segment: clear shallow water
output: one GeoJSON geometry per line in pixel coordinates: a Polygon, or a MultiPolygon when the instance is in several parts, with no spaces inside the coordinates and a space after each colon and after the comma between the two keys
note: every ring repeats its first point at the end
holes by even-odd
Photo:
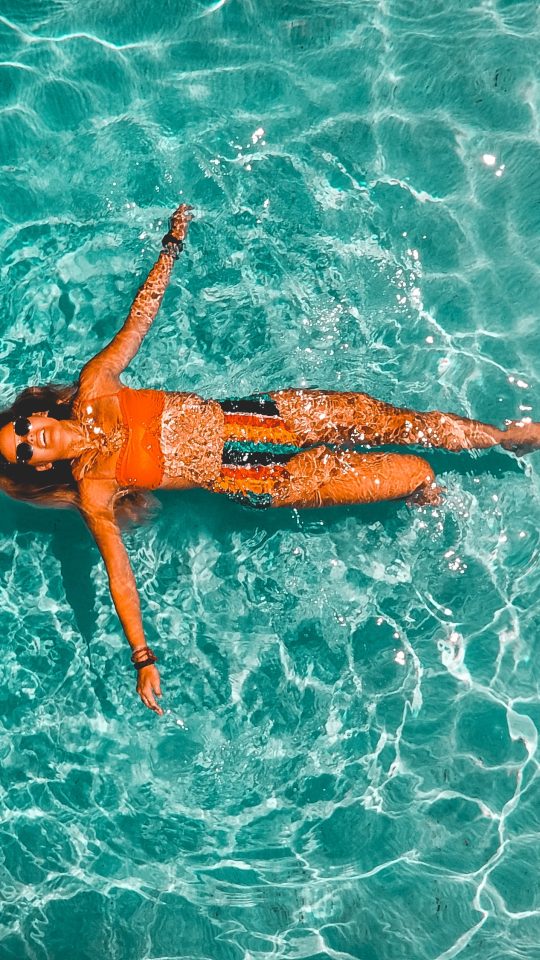
{"type": "MultiPolygon", "coordinates": [[[[167,715],[159,722],[134,699],[133,676],[96,551],[77,517],[2,501],[0,554],[4,674],[0,691],[2,960],[245,958],[403,960],[531,958],[540,939],[538,726],[539,456],[519,461],[504,455],[460,456],[430,456],[449,492],[441,509],[410,511],[404,504],[304,513],[252,513],[199,492],[163,497],[161,515],[126,538],[140,584],[148,633],[160,651],[167,715]]],[[[160,385],[218,396],[297,384],[364,389],[403,404],[449,409],[496,421],[527,414],[538,420],[539,18],[534,3],[263,2],[111,4],[38,3],[4,3],[0,20],[0,253],[2,316],[0,371],[5,403],[27,382],[70,380],[119,325],[158,248],[166,215],[182,197],[196,205],[197,218],[158,323],[126,378],[132,385],[160,385]]]]}

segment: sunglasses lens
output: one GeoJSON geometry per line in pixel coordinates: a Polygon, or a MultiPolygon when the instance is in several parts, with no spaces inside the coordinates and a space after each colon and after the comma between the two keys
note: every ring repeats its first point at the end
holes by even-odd
{"type": "Polygon", "coordinates": [[[30,429],[30,423],[27,417],[18,417],[14,422],[14,431],[17,436],[23,436],[27,435],[30,429]]]}
{"type": "Polygon", "coordinates": [[[17,445],[16,452],[16,458],[17,462],[26,463],[32,458],[33,454],[33,450],[32,445],[26,442],[22,442],[17,445]]]}

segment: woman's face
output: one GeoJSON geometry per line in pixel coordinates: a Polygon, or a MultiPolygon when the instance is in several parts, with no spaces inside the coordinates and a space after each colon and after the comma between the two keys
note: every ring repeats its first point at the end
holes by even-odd
{"type": "Polygon", "coordinates": [[[62,422],[46,416],[36,414],[27,418],[21,417],[16,420],[5,425],[0,431],[0,452],[9,463],[24,462],[38,470],[49,469],[54,461],[64,458],[65,437],[62,422]],[[19,461],[17,457],[17,451],[19,447],[19,461]],[[27,457],[30,452],[28,445],[31,449],[31,456],[27,457]],[[21,433],[27,425],[27,431],[21,433]]]}

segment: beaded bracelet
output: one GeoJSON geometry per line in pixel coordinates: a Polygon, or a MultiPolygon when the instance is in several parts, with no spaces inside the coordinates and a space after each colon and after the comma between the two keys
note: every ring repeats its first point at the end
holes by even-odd
{"type": "Polygon", "coordinates": [[[157,658],[152,650],[147,646],[138,649],[132,653],[131,660],[136,670],[138,671],[147,666],[152,665],[157,662],[157,658]],[[136,660],[135,658],[142,654],[145,658],[142,660],[136,660]]]}

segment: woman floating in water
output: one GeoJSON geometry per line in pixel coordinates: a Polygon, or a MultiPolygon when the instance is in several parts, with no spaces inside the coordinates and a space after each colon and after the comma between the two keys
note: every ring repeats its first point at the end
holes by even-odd
{"type": "Polygon", "coordinates": [[[370,502],[409,497],[425,502],[437,502],[439,493],[430,464],[419,455],[373,452],[370,448],[390,444],[438,447],[453,451],[488,448],[497,445],[520,452],[540,447],[540,424],[523,421],[510,423],[505,430],[450,414],[399,409],[365,394],[292,389],[224,400],[206,400],[194,394],[124,388],[119,377],[137,352],[156,315],[187,232],[192,208],[183,204],[174,212],[157,261],[137,294],[124,325],[108,345],[83,367],[77,384],[70,387],[28,387],[0,417],[0,486],[11,496],[50,505],[71,504],[78,507],[93,534],[106,566],[113,601],[132,651],[131,659],[137,671],[137,692],[145,705],[159,714],[160,680],[154,653],[146,644],[136,584],[117,521],[143,490],[201,488],[225,494],[241,503],[258,507],[309,507],[370,502]]]}

